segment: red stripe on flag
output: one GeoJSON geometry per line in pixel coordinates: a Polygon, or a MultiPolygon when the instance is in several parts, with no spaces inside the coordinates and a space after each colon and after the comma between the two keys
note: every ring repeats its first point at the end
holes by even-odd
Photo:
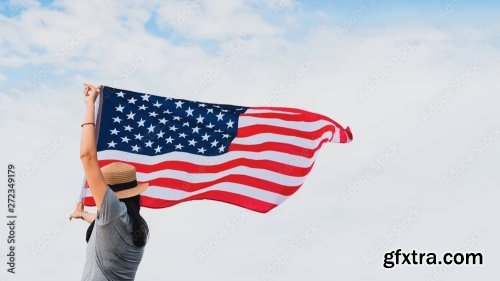
{"type": "Polygon", "coordinates": [[[187,182],[182,180],[170,178],[158,178],[149,181],[149,185],[167,187],[173,189],[189,192],[194,192],[211,186],[217,184],[227,182],[245,185],[287,196],[294,194],[300,187],[300,185],[296,186],[288,186],[249,176],[245,175],[231,174],[212,181],[196,183],[187,182]]]}
{"type": "Polygon", "coordinates": [[[264,213],[268,212],[278,205],[262,201],[254,198],[228,192],[222,191],[207,191],[181,200],[175,201],[153,198],[145,196],[141,196],[141,204],[150,208],[162,208],[172,206],[186,201],[193,200],[201,200],[206,199],[218,201],[223,202],[242,207],[253,210],[259,212],[264,213]]]}
{"type": "MultiPolygon", "coordinates": [[[[169,207],[184,202],[192,200],[203,200],[205,199],[218,201],[242,207],[262,213],[267,213],[278,205],[259,200],[254,198],[228,192],[214,190],[198,194],[179,200],[167,200],[145,196],[146,195],[141,195],[141,206],[155,209],[169,207]]],[[[95,200],[91,197],[84,197],[84,204],[87,206],[95,206],[95,200]]]]}
{"type": "Polygon", "coordinates": [[[100,160],[98,161],[101,167],[118,161],[130,164],[136,167],[137,172],[148,173],[163,170],[173,170],[182,171],[190,173],[218,173],[232,168],[244,166],[245,167],[263,169],[286,175],[298,177],[306,176],[312,168],[312,166],[306,168],[294,166],[270,160],[260,160],[241,158],[225,162],[225,163],[213,165],[200,165],[182,161],[166,161],[159,163],[150,165],[117,159],[112,159],[100,160]]]}
{"type": "Polygon", "coordinates": [[[336,126],[341,129],[343,129],[343,128],[340,124],[329,117],[324,115],[304,110],[295,108],[279,107],[251,107],[251,109],[272,110],[287,112],[293,113],[302,114],[302,116],[307,116],[307,115],[311,116],[315,116],[321,119],[322,119],[326,120],[332,123],[336,126]]]}
{"type": "Polygon", "coordinates": [[[320,149],[323,144],[329,141],[329,139],[323,139],[316,148],[312,149],[305,148],[286,143],[272,142],[268,142],[255,145],[231,144],[228,151],[249,151],[253,152],[274,151],[281,152],[300,156],[309,158],[313,158],[314,155],[317,150],[320,149]]]}
{"type": "Polygon", "coordinates": [[[292,115],[291,114],[273,113],[244,113],[239,116],[242,117],[253,117],[269,119],[278,119],[286,121],[293,121],[314,122],[323,120],[328,121],[330,121],[325,119],[317,116],[309,115],[296,114],[292,115]]]}
{"type": "Polygon", "coordinates": [[[333,131],[331,132],[335,133],[335,126],[331,125],[327,125],[315,131],[307,132],[299,130],[269,125],[253,125],[245,127],[239,129],[237,134],[237,138],[242,138],[264,133],[271,133],[291,136],[300,137],[305,139],[314,140],[318,139],[326,132],[333,131]]]}

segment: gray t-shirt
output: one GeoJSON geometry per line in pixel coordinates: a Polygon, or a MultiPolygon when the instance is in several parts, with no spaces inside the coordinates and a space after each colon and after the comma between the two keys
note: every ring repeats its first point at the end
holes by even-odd
{"type": "Polygon", "coordinates": [[[87,245],[86,261],[81,281],[101,281],[114,280],[119,281],[134,280],[136,272],[143,255],[144,247],[137,247],[133,244],[132,237],[132,226],[125,203],[120,201],[112,190],[108,187],[102,202],[100,209],[97,210],[97,215],[94,227],[90,238],[87,245]]]}

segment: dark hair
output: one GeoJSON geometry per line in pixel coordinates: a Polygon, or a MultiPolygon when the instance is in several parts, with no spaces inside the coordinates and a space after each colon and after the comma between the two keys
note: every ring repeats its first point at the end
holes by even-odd
{"type": "Polygon", "coordinates": [[[140,247],[145,246],[149,235],[149,230],[148,226],[146,222],[140,214],[140,194],[132,197],[120,199],[120,201],[124,202],[127,207],[127,212],[132,220],[132,226],[133,230],[132,235],[133,242],[135,246],[140,247]]]}
{"type": "MultiPolygon", "coordinates": [[[[146,222],[140,214],[140,194],[132,197],[120,199],[120,201],[125,203],[129,217],[132,221],[132,239],[135,246],[140,247],[145,246],[149,235],[149,230],[148,226],[146,222]]],[[[87,230],[86,237],[86,241],[88,242],[92,233],[94,227],[95,219],[89,226],[87,230]]]]}

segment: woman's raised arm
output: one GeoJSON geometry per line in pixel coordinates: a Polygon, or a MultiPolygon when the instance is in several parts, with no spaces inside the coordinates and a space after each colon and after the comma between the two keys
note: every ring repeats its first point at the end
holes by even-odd
{"type": "Polygon", "coordinates": [[[97,159],[97,153],[95,135],[95,122],[94,118],[95,106],[95,101],[100,91],[100,89],[90,84],[85,84],[83,94],[84,94],[85,110],[84,118],[82,124],[82,131],[80,149],[80,157],[88,184],[93,196],[97,208],[100,208],[102,201],[108,187],[101,172],[97,159]]]}

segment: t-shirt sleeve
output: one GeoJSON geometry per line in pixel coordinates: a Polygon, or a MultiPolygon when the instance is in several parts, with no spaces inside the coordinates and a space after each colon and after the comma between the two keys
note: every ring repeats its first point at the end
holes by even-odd
{"type": "Polygon", "coordinates": [[[114,192],[108,187],[100,207],[97,212],[96,223],[102,225],[106,224],[122,215],[122,214],[126,213],[126,207],[124,203],[120,201],[114,192]]]}

